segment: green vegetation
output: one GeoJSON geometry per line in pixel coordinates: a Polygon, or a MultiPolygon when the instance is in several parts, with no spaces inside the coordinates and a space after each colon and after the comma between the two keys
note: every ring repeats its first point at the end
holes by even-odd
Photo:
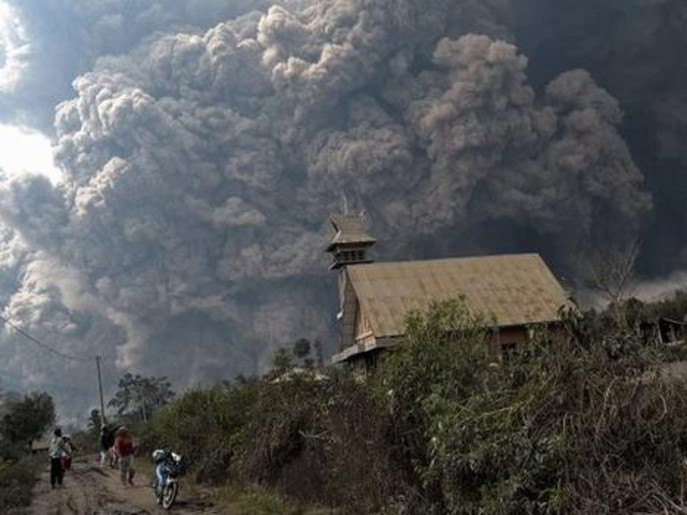
{"type": "Polygon", "coordinates": [[[430,503],[425,509],[453,513],[655,512],[682,501],[682,465],[687,424],[682,415],[687,405],[685,379],[665,381],[660,372],[662,350],[642,342],[629,327],[608,324],[600,332],[594,316],[578,317],[568,313],[565,332],[558,339],[545,334],[507,361],[497,360],[487,352],[477,325],[457,306],[438,306],[424,319],[411,320],[406,345],[387,360],[380,376],[389,393],[395,426],[413,428],[421,435],[409,443],[421,497],[430,503]],[[465,332],[451,330],[465,322],[465,332]]]}
{"type": "Polygon", "coordinates": [[[33,441],[39,439],[54,422],[55,418],[55,410],[53,400],[46,392],[33,392],[19,399],[8,402],[0,424],[0,442],[7,446],[2,454],[16,455],[29,451],[33,441]]]}
{"type": "Polygon", "coordinates": [[[40,468],[45,466],[46,460],[45,456],[38,457],[26,456],[14,461],[0,459],[0,510],[8,510],[12,508],[27,506],[31,503],[32,491],[37,479],[37,472],[40,468]]]}
{"type": "Polygon", "coordinates": [[[240,445],[247,422],[248,414],[257,390],[257,381],[240,381],[231,386],[226,385],[205,389],[198,389],[187,391],[176,400],[159,411],[150,423],[143,428],[143,440],[148,450],[158,447],[173,449],[194,460],[194,471],[198,480],[208,482],[219,482],[225,479],[235,451],[240,445]]]}
{"type": "Polygon", "coordinates": [[[30,505],[31,494],[40,468],[45,465],[48,458],[44,455],[35,457],[30,455],[31,443],[45,434],[55,421],[55,411],[52,398],[44,392],[35,392],[24,396],[0,396],[0,511],[4,512],[8,509],[30,505]]]}
{"type": "Polygon", "coordinates": [[[640,305],[633,301],[606,313],[565,313],[562,327],[553,334],[537,331],[534,341],[506,359],[489,352],[490,331],[484,329],[485,321],[470,316],[459,302],[441,304],[409,317],[405,342],[379,364],[376,373],[363,380],[346,370],[325,369],[305,339],[276,355],[274,370],[265,377],[188,391],[161,408],[140,428],[145,448],[170,447],[190,457],[192,477],[201,483],[226,484],[233,495],[231,508],[246,513],[307,513],[306,506],[334,507],[341,513],[550,513],[671,512],[684,504],[687,446],[687,378],[663,373],[665,362],[675,359],[674,351],[647,337],[646,324],[665,316],[682,321],[685,296],[677,296],[674,304],[640,305]]]}
{"type": "Polygon", "coordinates": [[[218,501],[222,506],[226,506],[228,510],[239,515],[272,515],[276,514],[291,515],[306,515],[307,511],[296,503],[289,501],[275,492],[265,488],[255,487],[239,490],[229,489],[223,492],[218,501]]]}
{"type": "Polygon", "coordinates": [[[166,377],[144,377],[127,373],[119,379],[118,389],[114,397],[109,401],[108,405],[115,408],[119,417],[123,420],[131,422],[136,421],[148,421],[158,409],[164,406],[174,397],[174,393],[169,382],[166,377]]]}

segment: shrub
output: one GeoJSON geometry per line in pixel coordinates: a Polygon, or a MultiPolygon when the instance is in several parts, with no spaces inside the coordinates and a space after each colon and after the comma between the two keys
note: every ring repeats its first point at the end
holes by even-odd
{"type": "Polygon", "coordinates": [[[489,333],[484,320],[471,316],[459,301],[433,305],[426,314],[414,313],[409,316],[403,343],[384,359],[374,384],[376,395],[387,411],[393,433],[394,446],[399,452],[398,458],[401,466],[416,486],[420,495],[437,504],[437,510],[441,510],[442,496],[438,486],[427,474],[430,461],[428,432],[436,415],[435,410],[430,410],[429,400],[437,401],[440,389],[448,393],[449,397],[458,401],[467,399],[484,379],[492,360],[487,344],[489,333]]]}
{"type": "Polygon", "coordinates": [[[197,478],[216,481],[231,479],[260,493],[276,488],[279,495],[260,495],[250,503],[264,505],[267,511],[284,496],[297,502],[294,506],[313,504],[334,507],[341,513],[576,513],[675,512],[684,502],[687,442],[687,384],[685,378],[664,374],[665,351],[644,340],[626,317],[568,313],[555,333],[538,332],[538,338],[505,360],[489,352],[490,321],[473,317],[459,301],[433,305],[427,313],[410,315],[403,344],[384,356],[375,375],[362,382],[345,371],[330,371],[327,377],[312,365],[300,367],[295,354],[280,352],[277,369],[264,378],[227,387],[190,391],[156,414],[144,440],[151,446],[173,447],[191,458],[197,478]]]}
{"type": "Polygon", "coordinates": [[[319,446],[309,444],[316,439],[318,426],[317,421],[318,414],[322,407],[328,386],[313,379],[312,375],[296,375],[283,381],[262,381],[254,403],[250,408],[248,424],[244,428],[241,450],[237,458],[235,470],[244,481],[276,485],[281,485],[285,490],[289,490],[290,477],[295,474],[299,486],[297,495],[307,498],[323,488],[323,478],[321,474],[323,457],[319,446]]]}
{"type": "Polygon", "coordinates": [[[226,480],[231,461],[243,435],[242,430],[246,423],[247,415],[253,402],[257,387],[255,382],[245,381],[231,387],[219,386],[208,389],[197,389],[188,391],[156,413],[151,423],[145,427],[143,435],[143,446],[148,451],[157,448],[172,449],[187,457],[199,481],[220,482],[226,480]]]}
{"type": "Polygon", "coordinates": [[[314,374],[301,374],[282,381],[262,383],[246,429],[245,445],[241,450],[235,465],[239,476],[244,482],[275,486],[285,495],[303,502],[338,507],[342,513],[370,513],[379,509],[392,498],[405,492],[405,479],[394,462],[389,436],[389,421],[367,387],[345,373],[335,373],[325,381],[314,374]]]}
{"type": "Polygon", "coordinates": [[[37,479],[37,472],[40,466],[44,463],[44,459],[33,457],[26,457],[16,461],[8,461],[0,459],[0,510],[3,512],[8,511],[12,508],[24,507],[30,505],[32,497],[32,491],[37,479]]]}
{"type": "Polygon", "coordinates": [[[682,501],[684,445],[687,440],[687,423],[682,415],[687,407],[687,384],[679,378],[668,380],[660,373],[661,352],[638,341],[631,331],[619,325],[600,331],[594,318],[569,316],[563,338],[545,335],[505,362],[488,355],[480,322],[471,318],[458,303],[434,306],[426,316],[412,316],[405,342],[383,364],[378,388],[387,395],[389,413],[403,432],[396,437],[407,447],[406,465],[416,471],[418,483],[437,512],[459,513],[656,512],[670,508],[682,501]]]}
{"type": "Polygon", "coordinates": [[[306,513],[304,509],[296,503],[288,500],[273,491],[259,487],[250,487],[238,490],[234,489],[225,491],[219,502],[222,508],[229,513],[235,513],[238,515],[300,515],[306,513]]]}

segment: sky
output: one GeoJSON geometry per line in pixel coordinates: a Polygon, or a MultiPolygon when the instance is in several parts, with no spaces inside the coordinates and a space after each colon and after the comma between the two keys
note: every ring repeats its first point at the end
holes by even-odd
{"type": "Polygon", "coordinates": [[[48,178],[54,185],[60,182],[61,172],[54,162],[52,145],[50,139],[37,130],[15,125],[0,125],[0,165],[0,169],[9,176],[19,176],[29,174],[41,174],[48,178]]]}
{"type": "MultiPolygon", "coordinates": [[[[344,207],[366,211],[377,259],[390,260],[538,251],[573,291],[590,289],[583,265],[642,241],[637,273],[643,290],[659,296],[682,283],[687,266],[687,150],[687,74],[681,61],[687,47],[687,5],[681,0],[376,0],[0,0],[0,313],[12,323],[67,354],[87,359],[102,354],[108,395],[123,372],[169,376],[177,388],[265,372],[276,349],[301,337],[322,341],[328,354],[336,352],[336,279],[322,250],[331,236],[327,215],[344,207]]],[[[0,333],[0,363],[14,378],[0,376],[0,388],[51,388],[65,413],[82,414],[95,404],[92,363],[68,362],[46,353],[9,330],[0,333]]]]}
{"type": "Polygon", "coordinates": [[[25,60],[30,52],[30,46],[25,29],[21,22],[19,13],[6,2],[0,3],[0,49],[2,49],[3,58],[0,70],[0,91],[11,91],[15,89],[20,82],[25,66],[25,60]]]}
{"type": "MultiPolygon", "coordinates": [[[[6,174],[14,176],[29,173],[45,174],[52,182],[59,182],[60,173],[53,159],[50,139],[37,130],[19,125],[12,125],[2,124],[0,128],[0,168],[6,174]]],[[[25,60],[30,55],[30,43],[17,11],[4,1],[0,5],[0,53],[3,57],[0,63],[0,92],[13,92],[19,85],[26,67],[25,60]]]]}

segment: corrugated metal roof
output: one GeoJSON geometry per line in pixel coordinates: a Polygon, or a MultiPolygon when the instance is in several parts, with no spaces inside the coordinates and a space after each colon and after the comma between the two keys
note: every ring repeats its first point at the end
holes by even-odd
{"type": "Polygon", "coordinates": [[[498,325],[503,327],[555,321],[559,319],[558,313],[560,308],[568,303],[566,293],[538,254],[522,254],[422,261],[365,264],[350,266],[347,270],[357,296],[377,338],[401,335],[405,328],[405,319],[409,311],[425,311],[432,301],[442,301],[465,296],[468,309],[473,313],[495,317],[498,325]]]}

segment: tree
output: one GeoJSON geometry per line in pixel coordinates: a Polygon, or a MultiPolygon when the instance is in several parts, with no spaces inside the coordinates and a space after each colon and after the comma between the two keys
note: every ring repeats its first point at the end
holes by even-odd
{"type": "Polygon", "coordinates": [[[295,368],[304,368],[310,370],[323,366],[323,352],[321,343],[318,340],[313,343],[303,337],[292,343],[289,348],[280,348],[274,353],[272,364],[272,375],[279,376],[295,368]]]}
{"type": "Polygon", "coordinates": [[[635,269],[641,246],[641,239],[636,239],[624,244],[605,249],[591,258],[584,268],[583,274],[596,290],[616,308],[625,300],[632,296],[635,286],[635,269]]]}
{"type": "Polygon", "coordinates": [[[22,397],[19,393],[12,391],[5,391],[0,393],[0,420],[8,411],[10,405],[14,402],[20,401],[22,397]]]}
{"type": "Polygon", "coordinates": [[[98,435],[103,422],[100,412],[100,410],[96,409],[92,409],[90,413],[88,423],[88,427],[89,431],[96,435],[98,435]]]}
{"type": "Polygon", "coordinates": [[[294,357],[292,353],[288,350],[284,348],[279,348],[275,353],[273,357],[273,361],[272,366],[274,375],[280,375],[286,372],[294,367],[294,357]]]}
{"type": "Polygon", "coordinates": [[[52,397],[44,392],[33,392],[20,399],[10,402],[0,424],[0,437],[8,443],[14,445],[29,447],[33,441],[39,439],[55,421],[55,409],[52,397]]]}
{"type": "Polygon", "coordinates": [[[311,351],[311,345],[309,341],[305,339],[300,339],[293,343],[293,353],[296,358],[301,359],[305,359],[310,355],[311,351]]]}
{"type": "Polygon", "coordinates": [[[147,421],[159,409],[164,406],[173,398],[175,394],[167,377],[145,377],[128,373],[119,379],[118,388],[114,398],[109,401],[108,406],[115,407],[119,416],[129,416],[140,420],[147,421]]]}

